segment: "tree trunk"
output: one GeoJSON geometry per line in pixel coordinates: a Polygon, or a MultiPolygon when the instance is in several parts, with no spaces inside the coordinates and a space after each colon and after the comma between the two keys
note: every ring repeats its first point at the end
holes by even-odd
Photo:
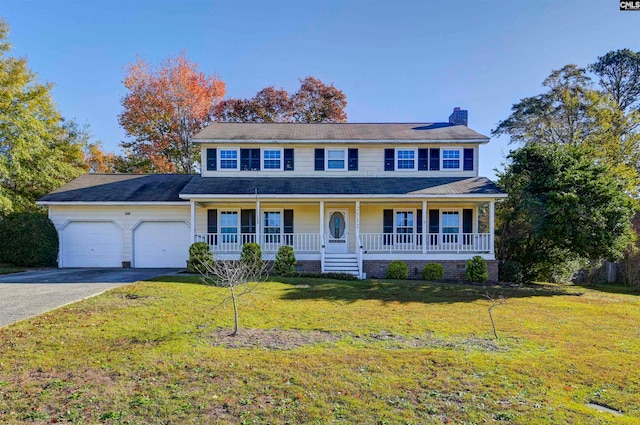
{"type": "Polygon", "coordinates": [[[236,336],[238,333],[238,328],[239,320],[238,315],[237,302],[235,293],[234,288],[233,286],[230,286],[231,293],[232,297],[232,301],[234,310],[234,329],[230,336],[236,336]]]}

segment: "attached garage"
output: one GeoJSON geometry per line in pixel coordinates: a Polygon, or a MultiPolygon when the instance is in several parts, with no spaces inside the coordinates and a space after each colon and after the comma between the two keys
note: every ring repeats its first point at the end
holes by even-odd
{"type": "Polygon", "coordinates": [[[61,231],[61,267],[122,267],[123,255],[123,230],[112,221],[69,221],[61,231]]]}
{"type": "Polygon", "coordinates": [[[190,231],[190,226],[184,221],[141,221],[133,230],[133,262],[132,266],[136,268],[157,268],[168,267],[185,268],[188,257],[188,252],[191,240],[190,231]]]}

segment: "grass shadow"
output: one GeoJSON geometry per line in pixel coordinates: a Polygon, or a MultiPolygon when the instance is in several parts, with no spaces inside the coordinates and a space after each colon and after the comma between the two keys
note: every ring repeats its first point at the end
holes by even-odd
{"type": "Polygon", "coordinates": [[[575,286],[596,291],[610,293],[618,294],[633,295],[637,296],[640,295],[640,289],[633,289],[626,285],[618,283],[600,283],[594,284],[580,283],[576,283],[575,286]]]}
{"type": "Polygon", "coordinates": [[[283,299],[297,300],[320,299],[345,302],[354,302],[362,300],[378,300],[382,302],[421,303],[446,303],[469,302],[485,298],[488,291],[495,296],[503,296],[507,298],[519,298],[545,296],[575,296],[584,293],[574,287],[566,286],[536,284],[519,287],[513,287],[494,285],[474,285],[454,283],[429,282],[410,280],[380,280],[374,279],[359,281],[344,281],[321,279],[287,278],[278,278],[276,281],[292,285],[284,291],[283,299]]]}

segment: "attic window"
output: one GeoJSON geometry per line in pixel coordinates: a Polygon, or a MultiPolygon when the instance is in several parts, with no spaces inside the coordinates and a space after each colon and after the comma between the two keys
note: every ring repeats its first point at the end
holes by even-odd
{"type": "Polygon", "coordinates": [[[326,170],[346,170],[346,149],[327,149],[327,153],[326,155],[327,161],[326,170]]]}
{"type": "Polygon", "coordinates": [[[282,149],[263,149],[262,153],[263,155],[263,170],[282,170],[282,149]]]}
{"type": "Polygon", "coordinates": [[[442,170],[459,170],[461,167],[461,149],[442,149],[442,170]]]}
{"type": "Polygon", "coordinates": [[[219,169],[224,170],[239,170],[238,163],[238,149],[219,149],[219,158],[220,164],[219,169]]]}
{"type": "Polygon", "coordinates": [[[396,152],[397,170],[416,170],[416,149],[397,149],[396,152]]]}

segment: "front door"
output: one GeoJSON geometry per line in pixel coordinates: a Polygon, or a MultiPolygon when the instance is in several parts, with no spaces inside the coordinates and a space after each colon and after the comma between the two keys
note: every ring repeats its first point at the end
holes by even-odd
{"type": "Polygon", "coordinates": [[[348,233],[348,210],[344,209],[345,210],[329,210],[327,218],[327,228],[328,230],[326,235],[327,241],[326,247],[327,253],[347,253],[349,248],[348,233]]]}

